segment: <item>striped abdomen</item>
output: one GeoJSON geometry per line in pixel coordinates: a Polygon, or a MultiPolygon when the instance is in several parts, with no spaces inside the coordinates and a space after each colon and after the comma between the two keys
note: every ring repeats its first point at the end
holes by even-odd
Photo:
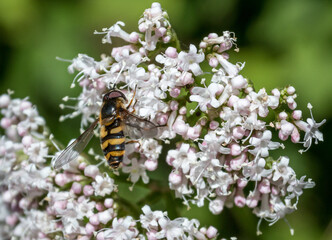
{"type": "Polygon", "coordinates": [[[101,126],[100,133],[101,147],[103,151],[105,157],[108,162],[109,165],[113,168],[118,168],[123,159],[123,156],[125,152],[125,139],[123,131],[122,119],[119,116],[112,121],[106,124],[101,126]]]}

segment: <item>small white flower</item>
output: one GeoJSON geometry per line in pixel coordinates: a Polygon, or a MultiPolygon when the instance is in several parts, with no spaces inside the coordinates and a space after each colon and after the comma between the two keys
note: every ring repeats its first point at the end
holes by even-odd
{"type": "Polygon", "coordinates": [[[272,137],[272,132],[268,130],[263,131],[265,132],[258,132],[257,137],[251,137],[249,141],[250,144],[256,148],[248,151],[252,154],[256,156],[256,158],[259,156],[264,157],[268,157],[269,155],[269,150],[274,150],[282,146],[279,142],[273,142],[271,141],[272,137]]]}
{"type": "Polygon", "coordinates": [[[94,34],[107,34],[103,37],[102,42],[103,43],[112,43],[111,38],[112,37],[118,37],[128,42],[132,42],[132,41],[129,34],[123,30],[122,30],[121,26],[125,26],[125,23],[121,22],[123,21],[119,21],[109,28],[104,28],[103,27],[102,32],[99,32],[95,31],[94,34]]]}
{"type": "Polygon", "coordinates": [[[158,239],[165,238],[168,240],[177,239],[184,239],[186,238],[184,232],[183,226],[182,225],[185,219],[183,218],[178,218],[174,220],[170,220],[166,218],[160,218],[158,222],[162,230],[157,233],[156,236],[158,239]]]}
{"type": "Polygon", "coordinates": [[[289,162],[289,158],[284,156],[282,156],[279,161],[278,163],[274,162],[272,168],[273,172],[273,176],[272,180],[274,181],[278,181],[280,178],[282,182],[282,185],[285,185],[292,176],[295,176],[295,174],[294,170],[290,167],[288,166],[289,162]]]}
{"type": "Polygon", "coordinates": [[[157,140],[150,138],[146,138],[148,139],[142,139],[140,149],[142,154],[144,154],[147,159],[150,159],[157,160],[162,150],[162,146],[159,144],[157,140]]]}
{"type": "Polygon", "coordinates": [[[197,47],[196,49],[195,45],[191,44],[190,47],[189,52],[187,53],[183,51],[180,52],[178,56],[180,62],[179,66],[185,71],[187,71],[191,70],[195,76],[201,75],[203,72],[198,64],[204,60],[204,53],[200,52],[201,53],[197,53],[197,47]]]}
{"type": "Polygon", "coordinates": [[[34,163],[37,164],[43,163],[46,162],[45,156],[46,157],[48,153],[48,148],[44,142],[37,142],[31,144],[26,151],[27,155],[29,156],[29,160],[34,163]]]}
{"type": "Polygon", "coordinates": [[[292,193],[286,197],[291,198],[292,198],[301,196],[303,192],[303,189],[312,188],[316,185],[315,184],[311,179],[308,179],[308,181],[305,181],[306,176],[303,176],[299,179],[294,178],[296,177],[292,177],[288,182],[287,192],[292,193]]]}
{"type": "Polygon", "coordinates": [[[192,90],[192,95],[190,96],[190,100],[196,102],[198,102],[198,105],[201,111],[206,112],[208,108],[208,107],[212,106],[213,108],[217,108],[220,106],[220,102],[216,99],[216,93],[218,93],[222,92],[223,88],[222,84],[212,83],[206,88],[198,87],[194,87],[192,90]]]}
{"type": "Polygon", "coordinates": [[[134,183],[135,183],[139,180],[140,176],[145,184],[146,184],[149,182],[149,178],[146,173],[145,165],[141,162],[137,162],[139,161],[135,158],[132,158],[131,161],[131,166],[128,165],[124,166],[123,165],[122,171],[125,173],[130,173],[129,177],[131,182],[134,183]]]}
{"type": "Polygon", "coordinates": [[[267,177],[268,176],[272,173],[272,169],[265,169],[266,162],[265,159],[261,158],[256,162],[257,161],[253,161],[249,163],[245,166],[243,168],[243,173],[244,177],[248,178],[253,181],[261,181],[263,177],[267,177]]]}
{"type": "Polygon", "coordinates": [[[304,147],[307,149],[299,151],[302,152],[300,153],[307,151],[310,147],[312,143],[313,139],[315,139],[315,144],[318,144],[318,141],[323,141],[323,134],[317,129],[320,127],[326,122],[326,119],[325,119],[319,123],[316,122],[313,117],[312,111],[312,107],[310,103],[308,105],[309,112],[310,111],[311,116],[312,117],[307,119],[307,123],[300,121],[295,122],[295,123],[301,130],[305,131],[304,142],[304,147]]]}
{"type": "Polygon", "coordinates": [[[145,205],[142,209],[143,214],[140,215],[140,222],[143,228],[150,229],[157,229],[158,227],[158,220],[164,217],[164,214],[160,211],[152,211],[150,207],[147,205],[145,205]]]}
{"type": "Polygon", "coordinates": [[[196,153],[190,151],[190,145],[188,144],[182,144],[179,150],[170,150],[168,153],[167,159],[168,158],[169,158],[171,162],[173,167],[178,170],[179,169],[181,169],[184,174],[188,173],[190,169],[190,167],[194,165],[196,162],[197,156],[196,158],[196,153]]]}
{"type": "Polygon", "coordinates": [[[91,183],[95,191],[95,195],[98,196],[104,196],[109,194],[112,193],[115,187],[114,182],[115,181],[106,174],[103,175],[105,176],[98,175],[95,177],[95,181],[91,183]]]}
{"type": "Polygon", "coordinates": [[[253,111],[257,111],[258,115],[262,117],[266,117],[268,115],[269,109],[268,111],[269,101],[269,97],[267,94],[265,89],[263,88],[261,89],[260,89],[258,93],[257,93],[253,91],[249,93],[249,95],[251,99],[250,111],[253,112],[253,111]]]}
{"type": "Polygon", "coordinates": [[[137,236],[138,232],[134,227],[132,227],[135,223],[132,218],[133,217],[128,216],[127,217],[118,219],[119,218],[115,218],[112,223],[112,228],[105,231],[104,232],[104,236],[105,238],[121,240],[129,240],[133,239],[137,236]]]}

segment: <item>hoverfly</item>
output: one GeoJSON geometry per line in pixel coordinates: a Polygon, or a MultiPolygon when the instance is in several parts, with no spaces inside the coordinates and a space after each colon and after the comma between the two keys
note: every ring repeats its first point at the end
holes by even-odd
{"type": "MultiPolygon", "coordinates": [[[[94,129],[99,121],[100,127],[100,141],[102,150],[107,161],[111,168],[115,169],[118,168],[123,159],[125,152],[125,135],[133,139],[137,139],[142,137],[149,138],[155,137],[158,133],[158,126],[150,121],[141,118],[128,111],[129,108],[133,101],[133,98],[126,108],[124,104],[128,102],[126,96],[120,91],[114,89],[103,95],[103,101],[99,116],[75,141],[68,146],[56,157],[52,161],[53,168],[57,169],[77,158],[82,151],[83,151],[94,134],[94,129]]],[[[126,143],[138,142],[136,141],[130,141],[126,143]]]]}

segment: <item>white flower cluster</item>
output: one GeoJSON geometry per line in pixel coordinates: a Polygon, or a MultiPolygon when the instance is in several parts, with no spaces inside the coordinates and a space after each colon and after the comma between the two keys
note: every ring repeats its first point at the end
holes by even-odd
{"type": "MultiPolygon", "coordinates": [[[[225,31],[221,37],[212,32],[200,42],[199,49],[191,44],[188,51],[180,50],[177,38],[170,25],[167,13],[163,11],[159,3],[153,3],[151,8],[146,10],[139,22],[139,32],[126,33],[122,28],[125,23],[119,22],[97,34],[104,34],[103,43],[111,43],[111,37],[119,37],[128,43],[124,46],[113,48],[111,56],[103,56],[100,62],[82,54],[72,61],[68,69],[80,71],[74,81],[79,81],[82,91],[75,106],[76,111],[64,117],[74,117],[82,113],[82,125],[92,121],[98,114],[102,93],[115,86],[119,89],[124,89],[129,99],[136,89],[135,113],[160,125],[168,125],[161,129],[158,139],[177,141],[177,147],[168,152],[166,161],[173,169],[169,176],[169,184],[176,196],[183,199],[185,204],[192,203],[202,207],[208,199],[210,212],[218,215],[225,206],[230,207],[234,205],[240,207],[249,206],[259,218],[274,222],[295,210],[302,189],[315,186],[311,179],[305,182],[305,176],[298,179],[295,172],[289,165],[289,158],[285,156],[275,157],[271,155],[271,151],[284,147],[282,142],[272,142],[272,133],[278,133],[279,140],[284,141],[290,138],[293,143],[303,144],[306,152],[313,142],[323,141],[323,134],[317,129],[326,121],[317,124],[311,113],[312,106],[308,104],[311,116],[306,122],[302,120],[302,111],[297,109],[295,88],[291,86],[280,89],[273,89],[269,95],[264,88],[256,91],[251,83],[239,73],[245,64],[232,64],[226,51],[231,49],[235,44],[236,39],[233,33],[225,31]],[[271,122],[265,122],[271,112],[277,117],[271,122]],[[302,131],[305,139],[300,141],[302,131]],[[207,68],[202,69],[201,64],[207,68]]],[[[141,145],[128,152],[123,171],[131,174],[130,180],[135,183],[141,176],[145,184],[148,180],[145,170],[151,171],[157,169],[157,160],[161,151],[160,141],[143,139],[141,145]]]]}
{"type": "MultiPolygon", "coordinates": [[[[0,196],[0,239],[78,239],[83,240],[96,239],[101,240],[124,239],[172,239],[176,236],[185,239],[192,239],[198,235],[201,239],[214,239],[217,235],[217,231],[214,227],[200,228],[198,220],[190,220],[186,218],[180,218],[172,220],[167,217],[167,212],[153,211],[146,205],[142,208],[143,213],[136,222],[132,216],[121,216],[117,214],[126,206],[121,206],[113,196],[118,191],[113,179],[106,173],[102,173],[96,165],[88,165],[86,159],[80,156],[79,161],[74,161],[64,167],[64,171],[57,172],[49,167],[51,159],[58,151],[52,140],[52,136],[47,131],[44,120],[40,117],[36,108],[26,99],[12,99],[10,94],[0,95],[1,127],[5,134],[0,136],[0,196]]],[[[147,150],[154,148],[154,143],[146,142],[146,154],[153,154],[147,150]]],[[[131,177],[133,182],[137,181],[133,168],[137,162],[133,161],[132,173],[131,177]]]]}

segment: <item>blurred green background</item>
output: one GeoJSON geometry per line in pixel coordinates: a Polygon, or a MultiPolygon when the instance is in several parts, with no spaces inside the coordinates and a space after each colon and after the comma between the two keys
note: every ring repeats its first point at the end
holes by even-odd
{"type": "MultiPolygon", "coordinates": [[[[310,151],[302,155],[296,153],[300,146],[288,146],[283,154],[291,156],[291,165],[299,176],[306,175],[317,183],[316,187],[305,191],[298,206],[299,210],[287,217],[295,231],[295,236],[291,237],[286,223],[281,220],[270,228],[265,221],[262,225],[263,236],[255,236],[258,219],[252,215],[249,209],[238,209],[226,210],[219,216],[212,216],[206,208],[193,208],[188,212],[183,208],[183,215],[200,219],[202,225],[215,225],[223,237],[236,236],[241,239],[332,239],[332,234],[331,179],[332,166],[329,149],[332,145],[329,136],[332,130],[331,122],[332,110],[331,106],[332,98],[332,2],[319,0],[260,0],[256,1],[240,0],[186,0],[167,0],[161,2],[163,8],[167,10],[172,24],[184,46],[194,43],[199,44],[200,40],[210,32],[216,32],[220,34],[225,30],[234,31],[238,39],[239,54],[231,53],[231,61],[247,62],[242,74],[252,80],[257,88],[264,87],[268,90],[290,84],[297,89],[298,96],[297,101],[306,118],[310,116],[306,108],[307,102],[312,103],[315,118],[319,122],[325,118],[327,122],[323,127],[325,142],[312,147],[310,151]]],[[[37,105],[41,115],[45,117],[48,124],[55,137],[64,143],[78,135],[79,118],[62,123],[58,123],[59,116],[64,113],[58,106],[64,96],[77,96],[79,89],[69,89],[73,76],[67,73],[67,63],[55,60],[56,56],[67,59],[71,59],[84,52],[98,60],[101,53],[110,53],[111,45],[101,45],[101,35],[93,35],[93,31],[113,25],[118,20],[125,21],[128,32],[137,30],[137,22],[143,11],[150,6],[153,1],[127,0],[60,0],[56,1],[36,0],[0,0],[0,92],[4,93],[8,89],[15,90],[14,98],[29,96],[31,101],[37,105]]],[[[166,182],[168,169],[164,174],[166,182]]]]}

